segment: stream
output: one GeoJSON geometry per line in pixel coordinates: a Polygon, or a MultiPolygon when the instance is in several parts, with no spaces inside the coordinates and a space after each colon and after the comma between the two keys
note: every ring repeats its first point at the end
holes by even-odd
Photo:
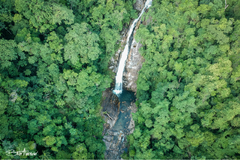
{"type": "Polygon", "coordinates": [[[113,91],[109,89],[102,94],[104,99],[102,103],[103,110],[102,111],[102,115],[107,123],[104,124],[103,139],[106,145],[105,159],[121,159],[121,156],[123,153],[128,151],[127,144],[127,135],[132,134],[134,130],[135,125],[132,117],[132,113],[135,113],[137,110],[135,103],[136,98],[134,92],[123,90],[123,74],[125,67],[126,61],[132,45],[133,37],[135,28],[137,23],[141,18],[142,14],[151,6],[153,0],[147,0],[144,7],[141,12],[138,18],[134,20],[128,32],[127,42],[123,51],[118,65],[118,69],[116,77],[115,88],[113,91]]]}
{"type": "MultiPolygon", "coordinates": [[[[128,150],[127,147],[127,138],[126,136],[132,133],[133,133],[134,129],[134,121],[133,123],[131,112],[136,112],[135,101],[135,97],[134,92],[123,90],[121,96],[117,97],[119,98],[119,111],[117,116],[114,117],[118,117],[112,121],[113,125],[103,134],[105,134],[103,140],[105,142],[106,146],[105,159],[121,159],[121,155],[128,150]]],[[[113,113],[109,113],[110,116],[113,113]]]]}

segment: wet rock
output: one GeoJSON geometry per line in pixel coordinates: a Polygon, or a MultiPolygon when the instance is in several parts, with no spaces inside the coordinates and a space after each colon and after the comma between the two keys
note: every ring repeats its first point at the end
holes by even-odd
{"type": "Polygon", "coordinates": [[[113,137],[111,136],[104,136],[104,140],[109,142],[113,140],[113,137]]]}
{"type": "Polygon", "coordinates": [[[112,128],[115,123],[117,120],[119,112],[118,106],[119,102],[118,98],[115,94],[114,95],[110,89],[108,89],[104,91],[102,95],[103,100],[101,106],[102,106],[102,110],[101,114],[107,124],[104,124],[104,131],[106,132],[107,129],[112,128]]]}
{"type": "Polygon", "coordinates": [[[110,127],[110,124],[108,123],[104,123],[103,130],[103,131],[102,135],[106,135],[105,134],[110,127]]]}
{"type": "MultiPolygon", "coordinates": [[[[116,97],[109,88],[103,94],[104,99],[102,102],[102,108],[103,106],[102,114],[107,124],[104,125],[103,140],[105,142],[107,149],[105,153],[105,159],[122,159],[121,156],[126,151],[127,145],[127,140],[126,136],[133,133],[135,126],[131,113],[134,113],[138,110],[134,102],[128,98],[127,100],[121,100],[121,104],[128,107],[125,109],[121,107],[117,97],[116,97]],[[107,111],[108,115],[103,113],[107,111]]],[[[123,75],[123,88],[127,90],[131,90],[136,93],[137,89],[136,82],[138,77],[138,73],[142,66],[144,60],[139,51],[142,46],[142,44],[135,41],[135,38],[133,37],[132,45],[128,56],[125,68],[123,75]]],[[[119,49],[111,59],[109,65],[109,69],[113,71],[115,74],[117,73],[118,65],[122,53],[126,44],[128,34],[128,30],[130,26],[128,26],[122,31],[121,36],[121,41],[117,42],[121,44],[119,49]]],[[[145,0],[137,0],[133,7],[140,12],[144,8],[145,0]]],[[[147,19],[142,22],[143,25],[146,25],[152,21],[147,19]]],[[[135,29],[138,29],[138,28],[141,23],[140,20],[136,25],[135,29]]],[[[132,24],[133,20],[129,23],[132,24]]],[[[136,30],[135,30],[134,34],[135,36],[136,30]]]]}
{"type": "Polygon", "coordinates": [[[142,44],[136,42],[135,38],[134,37],[131,49],[129,54],[128,57],[126,64],[126,73],[124,77],[125,83],[124,81],[125,85],[126,83],[125,88],[134,92],[138,91],[137,90],[137,86],[136,82],[138,78],[138,73],[141,68],[144,61],[145,61],[144,59],[139,52],[139,50],[142,46],[142,44]]]}
{"type": "Polygon", "coordinates": [[[134,5],[134,9],[139,10],[137,11],[141,11],[144,7],[145,3],[145,0],[137,0],[135,4],[134,5]]]}
{"type": "Polygon", "coordinates": [[[109,149],[112,143],[107,141],[103,140],[106,146],[106,150],[110,150],[109,149]]]}
{"type": "MultiPolygon", "coordinates": [[[[116,122],[113,127],[109,126],[106,132],[106,134],[104,134],[103,141],[105,142],[106,146],[105,159],[121,159],[121,155],[125,152],[126,152],[128,146],[127,141],[127,135],[132,134],[134,130],[135,125],[131,114],[132,113],[137,111],[137,108],[135,104],[135,100],[134,93],[132,92],[127,91],[123,91],[123,95],[120,98],[120,106],[119,113],[114,115],[118,117],[116,122]]],[[[113,96],[108,92],[110,91],[105,91],[103,95],[104,96],[113,96]]],[[[118,103],[114,101],[115,105],[118,103]]]]}

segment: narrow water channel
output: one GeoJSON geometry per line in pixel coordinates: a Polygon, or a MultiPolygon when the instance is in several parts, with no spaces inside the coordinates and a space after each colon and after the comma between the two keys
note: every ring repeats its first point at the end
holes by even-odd
{"type": "MultiPolygon", "coordinates": [[[[108,116],[112,119],[112,124],[113,126],[106,132],[108,133],[104,135],[104,137],[103,141],[105,142],[107,149],[105,153],[105,159],[119,159],[123,158],[121,156],[123,153],[128,151],[127,146],[127,135],[131,134],[133,131],[135,126],[132,117],[131,113],[137,110],[133,109],[135,105],[135,97],[134,92],[123,90],[123,73],[125,68],[125,64],[132,45],[133,35],[137,22],[140,20],[142,15],[145,11],[147,9],[152,5],[152,0],[147,0],[144,7],[141,12],[138,18],[134,20],[128,32],[127,41],[123,52],[122,52],[118,67],[118,69],[116,77],[115,88],[112,92],[117,96],[119,100],[118,106],[118,114],[115,119],[111,118],[109,114],[108,116]]],[[[117,114],[112,114],[115,115],[117,114]]]]}
{"type": "Polygon", "coordinates": [[[105,159],[121,159],[121,156],[123,153],[128,151],[127,144],[127,135],[131,134],[133,132],[133,128],[130,127],[135,124],[130,124],[133,122],[131,114],[134,111],[133,106],[135,102],[135,97],[134,92],[123,90],[121,95],[118,97],[119,101],[119,113],[116,121],[113,127],[107,131],[107,132],[104,136],[103,142],[104,141],[105,142],[107,149],[105,153],[105,159]]]}

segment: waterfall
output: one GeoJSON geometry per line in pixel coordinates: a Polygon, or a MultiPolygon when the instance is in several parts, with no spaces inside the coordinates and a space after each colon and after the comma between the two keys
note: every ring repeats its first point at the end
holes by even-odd
{"type": "Polygon", "coordinates": [[[147,0],[144,7],[141,12],[138,18],[134,20],[132,24],[128,33],[127,42],[126,44],[119,63],[118,70],[116,77],[115,88],[113,92],[115,94],[118,96],[122,93],[122,85],[123,79],[122,81],[123,76],[123,72],[125,67],[125,65],[129,51],[130,51],[132,41],[130,41],[131,36],[132,37],[134,29],[138,21],[141,17],[142,15],[145,11],[147,9],[152,5],[152,0],[147,0]]]}

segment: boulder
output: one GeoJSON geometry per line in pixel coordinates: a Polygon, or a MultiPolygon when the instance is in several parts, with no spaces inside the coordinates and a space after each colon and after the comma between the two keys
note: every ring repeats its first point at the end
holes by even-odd
{"type": "Polygon", "coordinates": [[[137,0],[135,4],[134,5],[134,9],[138,11],[142,11],[142,9],[143,9],[145,4],[145,0],[137,0]]]}

